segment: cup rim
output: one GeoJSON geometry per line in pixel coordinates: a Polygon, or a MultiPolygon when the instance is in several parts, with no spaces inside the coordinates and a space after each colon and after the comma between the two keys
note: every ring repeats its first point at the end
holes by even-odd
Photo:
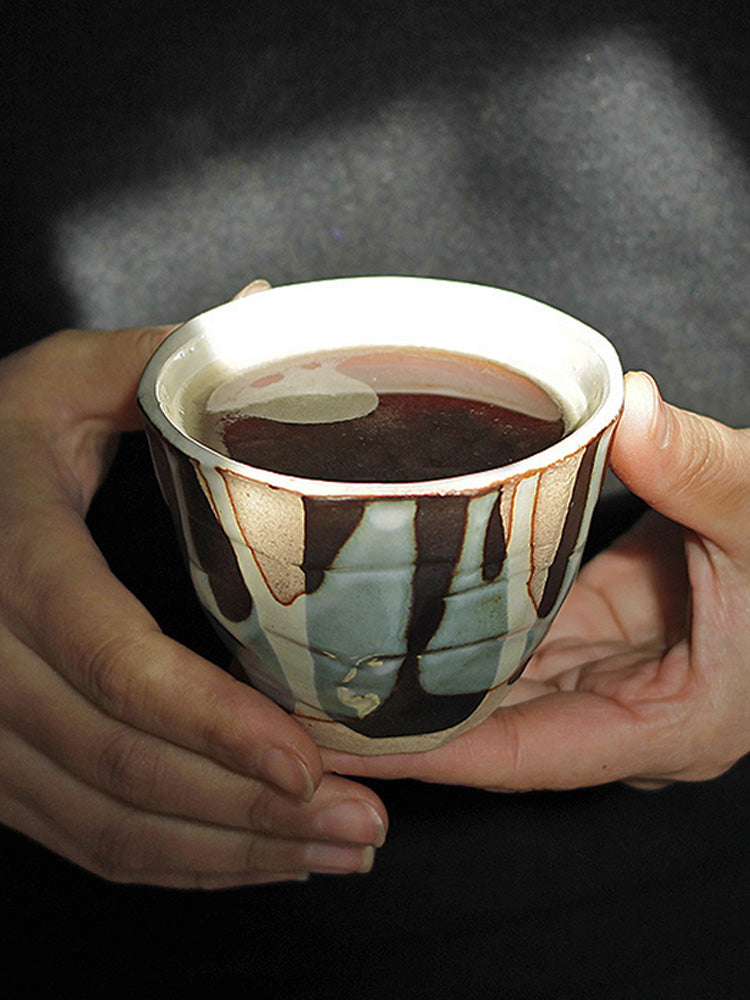
{"type": "MultiPolygon", "coordinates": [[[[310,497],[365,499],[479,493],[495,489],[504,482],[523,477],[558,464],[579,451],[616,422],[622,410],[624,398],[623,368],[614,345],[601,333],[582,321],[542,301],[516,291],[474,282],[416,276],[369,275],[322,279],[278,285],[253,295],[224,302],[186,320],[168,334],[146,364],[137,388],[137,402],[147,420],[180,452],[203,464],[267,486],[310,497]],[[166,363],[185,350],[196,335],[191,329],[195,324],[208,325],[214,315],[230,310],[252,308],[253,299],[308,287],[341,283],[412,283],[468,286],[523,300],[530,306],[575,326],[576,336],[593,349],[605,366],[609,382],[606,392],[596,409],[576,427],[557,442],[518,461],[486,470],[438,479],[386,483],[334,481],[278,473],[237,461],[206,445],[186,432],[167,415],[158,396],[159,377],[166,363]]],[[[382,344],[369,346],[390,347],[385,337],[382,344]]]]}

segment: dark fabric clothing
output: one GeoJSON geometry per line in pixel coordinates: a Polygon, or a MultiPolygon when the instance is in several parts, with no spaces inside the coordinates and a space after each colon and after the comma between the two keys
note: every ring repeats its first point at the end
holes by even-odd
{"type": "MultiPolygon", "coordinates": [[[[5,151],[0,171],[4,242],[2,354],[64,325],[111,327],[177,321],[226,299],[255,276],[279,283],[350,274],[401,273],[457,278],[513,288],[569,311],[612,337],[627,368],[650,369],[668,399],[739,426],[749,424],[750,31],[746,4],[545,0],[526,6],[504,2],[204,2],[80,0],[63,5],[15,4],[5,30],[5,151]]],[[[698,998],[746,996],[750,985],[750,760],[717,780],[645,795],[617,785],[574,792],[504,796],[404,782],[374,784],[391,814],[391,834],[368,877],[314,878],[308,884],[205,894],[109,885],[10,831],[0,831],[0,877],[11,928],[3,934],[4,970],[18,970],[45,995],[66,986],[171,996],[188,987],[252,989],[264,983],[278,997],[698,998]]],[[[89,518],[93,532],[118,575],[143,599],[167,632],[218,662],[226,659],[195,604],[140,434],[128,437],[89,518]]],[[[594,523],[592,550],[624,529],[641,508],[611,481],[594,523]]]]}

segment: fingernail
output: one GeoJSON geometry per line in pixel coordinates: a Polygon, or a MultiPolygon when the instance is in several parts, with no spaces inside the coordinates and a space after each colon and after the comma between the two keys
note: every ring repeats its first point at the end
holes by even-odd
{"type": "Polygon", "coordinates": [[[316,815],[314,822],[315,833],[324,838],[381,847],[385,843],[386,831],[384,822],[374,807],[365,802],[352,800],[340,802],[327,808],[316,815]]]}
{"type": "Polygon", "coordinates": [[[264,279],[255,279],[245,286],[237,293],[233,296],[233,301],[271,288],[270,283],[264,279]]]}
{"type": "Polygon", "coordinates": [[[666,449],[670,442],[672,430],[672,421],[668,406],[664,402],[657,384],[651,374],[645,373],[650,385],[653,406],[651,428],[651,438],[659,449],[666,449]]]}
{"type": "Polygon", "coordinates": [[[307,845],[305,853],[305,866],[318,873],[367,873],[372,869],[376,852],[372,846],[360,847],[352,847],[313,842],[307,845]]]}
{"type": "Polygon", "coordinates": [[[273,747],[265,751],[260,762],[261,776],[272,784],[284,791],[307,802],[312,799],[315,789],[313,781],[307,766],[293,751],[283,748],[273,747]]]}

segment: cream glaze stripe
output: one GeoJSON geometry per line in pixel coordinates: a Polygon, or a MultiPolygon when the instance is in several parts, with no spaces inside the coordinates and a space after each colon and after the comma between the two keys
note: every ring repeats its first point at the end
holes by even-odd
{"type": "MultiPolygon", "coordinates": [[[[301,701],[311,706],[319,706],[315,683],[314,661],[308,649],[306,614],[306,598],[304,594],[286,605],[280,603],[271,589],[251,548],[241,542],[242,532],[226,479],[220,470],[206,470],[206,485],[213,496],[221,525],[232,541],[241,573],[252,596],[260,624],[276,656],[289,688],[298,692],[301,701]],[[283,634],[289,635],[291,642],[284,639],[283,634]]],[[[250,492],[242,500],[252,503],[250,492]]]]}
{"type": "Polygon", "coordinates": [[[305,518],[303,502],[300,495],[281,490],[276,490],[264,484],[247,479],[227,470],[217,469],[224,482],[234,514],[234,519],[244,542],[251,550],[269,591],[280,604],[289,605],[305,592],[305,576],[302,568],[305,540],[305,518]]]}
{"type": "Polygon", "coordinates": [[[532,526],[530,540],[531,574],[527,584],[529,593],[536,608],[540,605],[548,575],[561,541],[568,511],[570,507],[577,474],[585,451],[585,447],[561,462],[541,472],[539,476],[533,505],[532,526]]]}
{"type": "MultiPolygon", "coordinates": [[[[516,574],[529,577],[532,571],[529,542],[532,528],[533,499],[536,495],[538,473],[522,478],[514,485],[509,519],[506,523],[510,526],[507,531],[508,543],[504,576],[511,577],[516,574]]],[[[537,612],[526,587],[509,586],[506,593],[508,626],[513,630],[516,622],[533,621],[537,612]]],[[[527,641],[527,631],[513,633],[502,645],[495,683],[499,683],[514,671],[527,641]]]]}

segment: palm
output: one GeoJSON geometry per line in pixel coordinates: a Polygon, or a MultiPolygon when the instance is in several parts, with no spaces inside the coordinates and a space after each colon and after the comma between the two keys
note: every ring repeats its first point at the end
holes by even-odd
{"type": "Polygon", "coordinates": [[[652,684],[666,663],[686,656],[688,625],[688,579],[681,528],[650,512],[633,529],[584,567],[537,655],[532,660],[505,705],[515,704],[555,691],[587,691],[592,676],[606,673],[629,677],[633,688],[639,682],[652,684]]]}
{"type": "MultiPolygon", "coordinates": [[[[385,777],[415,777],[423,780],[471,784],[501,790],[574,787],[625,778],[641,785],[659,784],[682,775],[683,763],[664,749],[690,711],[700,681],[691,661],[688,566],[682,528],[650,511],[633,529],[585,566],[546,638],[499,711],[475,729],[429,753],[357,762],[356,773],[385,777]]],[[[332,754],[329,762],[334,767],[342,763],[332,754]]]]}

